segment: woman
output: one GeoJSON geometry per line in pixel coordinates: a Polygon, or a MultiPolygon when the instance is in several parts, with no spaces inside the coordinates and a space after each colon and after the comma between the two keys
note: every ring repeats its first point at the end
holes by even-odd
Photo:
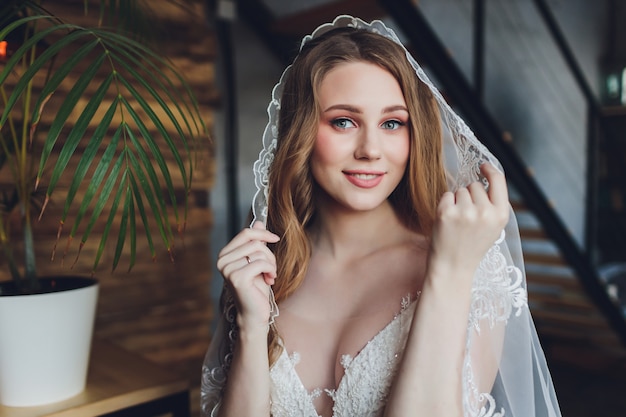
{"type": "Polygon", "coordinates": [[[445,102],[415,61],[408,55],[393,32],[378,21],[369,23],[342,15],[304,39],[300,53],[274,90],[262,151],[254,169],[257,186],[252,227],[241,232],[220,252],[217,264],[225,279],[224,313],[203,368],[202,405],[205,415],[234,416],[561,416],[552,385],[527,307],[517,228],[508,202],[506,182],[497,162],[445,102]]]}

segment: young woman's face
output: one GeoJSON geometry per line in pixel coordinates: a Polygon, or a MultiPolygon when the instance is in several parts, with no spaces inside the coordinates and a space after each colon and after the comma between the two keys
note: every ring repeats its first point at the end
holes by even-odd
{"type": "Polygon", "coordinates": [[[310,160],[312,175],[323,191],[329,196],[330,200],[349,210],[372,210],[384,203],[402,179],[409,155],[409,113],[400,86],[391,74],[379,66],[364,62],[342,63],[327,73],[321,84],[318,96],[321,115],[315,144],[310,160]]]}

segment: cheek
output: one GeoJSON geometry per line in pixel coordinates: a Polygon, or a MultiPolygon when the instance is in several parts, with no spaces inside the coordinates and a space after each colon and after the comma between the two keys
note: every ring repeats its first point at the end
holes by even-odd
{"type": "Polygon", "coordinates": [[[311,162],[314,167],[330,164],[336,161],[336,158],[340,152],[337,146],[336,138],[333,138],[331,132],[329,132],[324,127],[320,126],[316,138],[311,157],[311,162]]]}
{"type": "Polygon", "coordinates": [[[405,168],[408,162],[409,157],[410,153],[410,139],[407,137],[395,142],[393,146],[388,153],[389,157],[395,164],[400,165],[405,168]]]}

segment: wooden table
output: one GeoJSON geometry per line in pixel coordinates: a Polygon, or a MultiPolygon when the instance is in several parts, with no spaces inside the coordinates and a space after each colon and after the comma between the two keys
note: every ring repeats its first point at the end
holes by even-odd
{"type": "Polygon", "coordinates": [[[91,417],[95,416],[120,417],[151,417],[170,413],[175,417],[190,417],[189,400],[189,385],[187,380],[166,370],[147,360],[104,341],[94,340],[92,348],[88,378],[85,390],[79,394],[64,401],[35,407],[9,407],[0,405],[0,417],[91,417]]]}

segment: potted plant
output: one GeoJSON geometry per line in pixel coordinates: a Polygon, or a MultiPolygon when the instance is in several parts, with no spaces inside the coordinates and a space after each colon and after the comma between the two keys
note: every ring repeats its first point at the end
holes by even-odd
{"type": "Polygon", "coordinates": [[[108,238],[117,233],[111,268],[115,269],[123,253],[129,253],[129,269],[135,263],[137,228],[144,231],[153,257],[156,250],[153,235],[158,235],[169,252],[172,248],[176,229],[184,228],[187,197],[193,170],[193,149],[197,139],[207,135],[194,95],[176,68],[130,31],[139,18],[141,9],[136,1],[100,0],[96,6],[85,0],[85,13],[97,13],[98,23],[90,28],[66,20],[47,11],[43,0],[4,0],[0,8],[0,125],[0,239],[4,262],[12,277],[10,281],[0,282],[0,403],[16,406],[53,402],[76,394],[84,388],[97,292],[97,281],[87,278],[44,278],[37,275],[33,222],[43,214],[64,175],[71,177],[64,191],[64,206],[58,237],[64,233],[62,225],[67,225],[68,241],[80,235],[79,251],[96,227],[102,232],[93,263],[94,272],[104,255],[108,238]],[[69,333],[69,319],[79,319],[75,327],[86,334],[82,342],[69,333]],[[16,342],[18,350],[26,354],[26,360],[18,359],[9,352],[9,342],[16,342]],[[182,180],[183,194],[176,191],[172,169],[182,180]],[[54,343],[70,341],[72,347],[60,347],[60,353],[52,350],[54,343]],[[66,384],[52,372],[56,370],[74,379],[66,384]],[[84,312],[69,304],[76,293],[84,312]],[[29,331],[30,322],[43,324],[43,329],[29,331]],[[35,374],[30,376],[20,365],[28,365],[35,374]],[[22,260],[16,258],[16,246],[21,248],[22,260]],[[20,245],[11,237],[22,235],[20,245]],[[77,371],[70,371],[69,365],[77,365],[77,371]],[[68,359],[61,359],[62,352],[70,355],[68,359]]]}

